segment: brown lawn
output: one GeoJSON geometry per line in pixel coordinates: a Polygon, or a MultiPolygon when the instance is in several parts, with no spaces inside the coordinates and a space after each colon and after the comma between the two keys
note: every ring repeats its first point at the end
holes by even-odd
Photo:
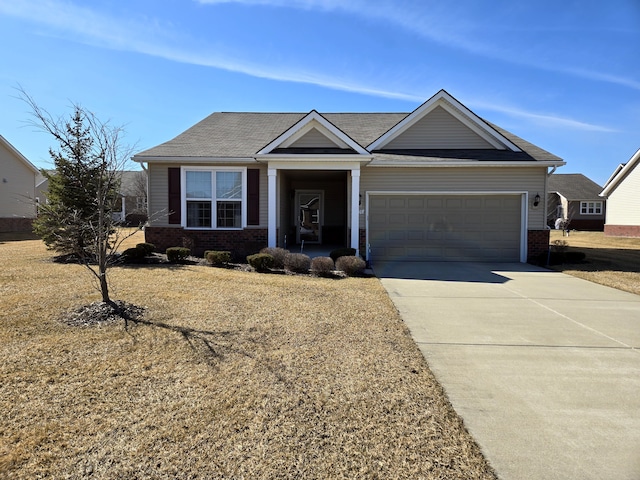
{"type": "Polygon", "coordinates": [[[230,478],[237,479],[318,478],[495,479],[493,472],[450,405],[377,278],[339,280],[243,272],[199,266],[117,267],[110,274],[113,297],[147,307],[146,322],[189,329],[190,335],[148,324],[124,326],[122,322],[94,327],[71,327],[58,321],[66,311],[100,299],[89,274],[81,266],[55,264],[39,240],[8,241],[0,237],[0,381],[0,478],[230,478]]]}
{"type": "Polygon", "coordinates": [[[561,231],[551,230],[551,244],[556,240],[565,240],[569,245],[568,249],[583,252],[586,256],[584,261],[572,264],[555,265],[552,268],[574,276],[636,294],[640,294],[640,238],[607,237],[601,232],[588,232],[572,231],[569,237],[563,237],[561,231]]]}

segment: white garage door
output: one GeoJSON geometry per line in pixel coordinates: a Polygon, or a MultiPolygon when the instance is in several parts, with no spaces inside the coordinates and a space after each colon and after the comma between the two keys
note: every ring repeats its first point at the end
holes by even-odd
{"type": "Polygon", "coordinates": [[[373,263],[384,261],[492,261],[515,262],[520,261],[521,195],[379,195],[370,195],[369,204],[369,234],[370,258],[373,263]]]}

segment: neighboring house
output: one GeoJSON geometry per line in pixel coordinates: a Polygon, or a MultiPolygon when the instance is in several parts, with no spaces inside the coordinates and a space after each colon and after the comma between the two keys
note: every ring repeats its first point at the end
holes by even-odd
{"type": "Polygon", "coordinates": [[[137,225],[145,223],[147,219],[147,173],[143,170],[138,171],[123,171],[121,175],[121,182],[120,191],[121,203],[119,208],[114,214],[114,218],[121,222],[131,225],[137,225]]]}
{"type": "MultiPolygon", "coordinates": [[[[147,176],[146,171],[123,171],[121,174],[120,201],[116,209],[113,213],[114,220],[136,226],[147,221],[147,176]]],[[[48,183],[48,178],[42,178],[36,186],[36,193],[41,203],[47,203],[48,183]]],[[[49,170],[49,173],[55,173],[55,170],[49,170]]]]}
{"type": "Polygon", "coordinates": [[[565,164],[561,159],[478,117],[443,89],[411,113],[295,113],[214,113],[172,140],[133,156],[135,161],[149,165],[149,213],[166,212],[145,229],[146,240],[161,248],[188,244],[197,255],[206,250],[230,250],[237,256],[255,252],[265,246],[293,247],[301,242],[354,247],[372,263],[387,261],[524,261],[547,251],[549,240],[545,214],[547,171],[565,164]]]}
{"type": "Polygon", "coordinates": [[[0,232],[32,231],[32,222],[36,215],[36,197],[35,192],[36,178],[39,173],[38,169],[2,136],[0,134],[0,232]]]}
{"type": "Polygon", "coordinates": [[[605,235],[614,236],[640,237],[640,166],[640,148],[626,164],[619,165],[606,183],[600,196],[607,198],[606,222],[604,228],[605,235]]]}
{"type": "Polygon", "coordinates": [[[548,186],[547,219],[548,225],[553,229],[558,219],[567,222],[570,229],[594,231],[602,231],[604,227],[605,215],[605,201],[599,195],[603,188],[582,174],[554,174],[549,177],[548,186]]]}

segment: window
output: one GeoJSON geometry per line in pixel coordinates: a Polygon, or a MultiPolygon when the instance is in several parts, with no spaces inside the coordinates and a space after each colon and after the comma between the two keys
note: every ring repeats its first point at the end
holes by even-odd
{"type": "Polygon", "coordinates": [[[584,215],[602,215],[602,202],[595,201],[597,202],[580,202],[580,213],[584,215]]]}
{"type": "Polygon", "coordinates": [[[244,186],[243,171],[233,170],[189,170],[185,170],[186,202],[186,228],[242,228],[243,222],[243,192],[244,186]]]}

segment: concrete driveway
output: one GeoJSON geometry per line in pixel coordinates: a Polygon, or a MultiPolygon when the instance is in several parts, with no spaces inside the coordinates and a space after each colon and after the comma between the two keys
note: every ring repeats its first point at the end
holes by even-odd
{"type": "Polygon", "coordinates": [[[562,274],[523,264],[415,263],[397,263],[393,265],[379,265],[374,268],[450,400],[501,479],[594,479],[639,480],[640,474],[640,297],[562,274]]]}

